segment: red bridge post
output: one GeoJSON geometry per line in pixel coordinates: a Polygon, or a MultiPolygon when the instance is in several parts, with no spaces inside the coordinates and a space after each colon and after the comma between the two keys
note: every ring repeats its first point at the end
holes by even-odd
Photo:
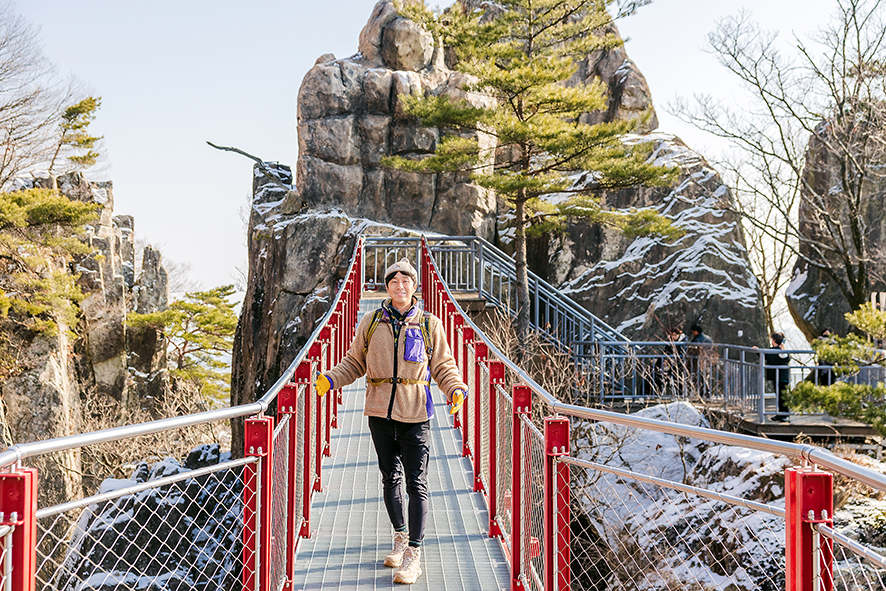
{"type": "MultiPolygon", "coordinates": [[[[37,588],[35,582],[36,560],[36,542],[37,478],[38,474],[36,468],[19,468],[12,471],[0,473],[0,524],[14,526],[12,537],[11,572],[3,572],[4,565],[0,563],[0,572],[11,581],[11,588],[17,591],[33,591],[37,588]]],[[[8,547],[3,550],[9,551],[8,547]]]]}
{"type": "MultiPolygon", "coordinates": [[[[295,550],[298,538],[297,534],[299,502],[299,493],[296,489],[297,481],[297,463],[299,442],[297,437],[298,429],[298,396],[299,386],[293,382],[283,387],[278,396],[278,413],[282,418],[282,415],[289,415],[288,432],[288,469],[287,478],[289,495],[287,501],[287,524],[286,528],[287,544],[285,580],[286,580],[284,589],[291,590],[294,584],[295,550]]],[[[296,371],[301,368],[304,364],[300,364],[296,371]]]]}
{"type": "Polygon", "coordinates": [[[571,517],[570,510],[571,495],[570,490],[570,470],[567,464],[560,462],[557,458],[570,455],[570,431],[569,422],[567,418],[546,417],[544,423],[545,449],[546,454],[544,469],[544,588],[550,590],[571,588],[571,557],[570,546],[571,536],[570,521],[571,517]]]}
{"type": "MultiPolygon", "coordinates": [[[[461,412],[463,425],[462,432],[462,440],[463,446],[462,453],[463,457],[468,457],[472,455],[473,451],[470,444],[469,422],[467,419],[472,408],[476,406],[479,407],[478,401],[473,392],[465,392],[465,396],[464,404],[461,412]]],[[[474,341],[474,329],[463,325],[462,330],[462,356],[461,356],[463,379],[464,383],[470,388],[469,380],[470,372],[470,348],[474,341]]],[[[475,373],[475,383],[479,377],[479,374],[475,373]]],[[[476,438],[473,443],[477,444],[476,438]]]]}
{"type": "MultiPolygon", "coordinates": [[[[482,430],[483,422],[481,398],[483,394],[482,389],[482,366],[486,363],[488,354],[488,347],[486,343],[480,340],[474,340],[475,353],[474,362],[474,390],[473,394],[474,402],[474,421],[473,425],[474,429],[473,469],[474,473],[474,492],[483,491],[482,470],[482,455],[489,452],[482,449],[482,430]]],[[[494,396],[494,392],[490,388],[489,397],[494,396]]],[[[494,421],[489,421],[490,427],[494,426],[494,421]]]]}
{"type": "Polygon", "coordinates": [[[272,470],[273,463],[272,452],[273,420],[268,417],[246,419],[245,424],[245,456],[260,457],[258,461],[244,466],[244,523],[243,586],[246,591],[259,591],[267,588],[269,583],[271,539],[270,523],[272,470]]]}
{"type": "Polygon", "coordinates": [[[498,520],[498,493],[500,485],[498,478],[498,432],[497,387],[505,384],[505,370],[503,362],[499,360],[488,360],[489,378],[489,447],[488,451],[489,457],[489,488],[488,495],[489,517],[489,537],[501,536],[502,532],[498,520]]]}
{"type": "Polygon", "coordinates": [[[312,472],[311,433],[311,405],[314,398],[312,379],[312,361],[302,361],[296,369],[296,383],[305,387],[303,420],[304,424],[304,440],[302,444],[303,473],[301,497],[302,503],[302,521],[299,536],[305,538],[310,538],[310,516],[311,500],[313,488],[311,476],[312,472]]]}
{"type": "Polygon", "coordinates": [[[833,523],[833,475],[813,468],[788,468],[785,473],[786,493],[786,591],[832,591],[834,587],[833,566],[833,548],[831,539],[820,537],[820,549],[817,553],[814,548],[814,537],[813,524],[822,523],[832,527],[833,523]]]}
{"type": "Polygon", "coordinates": [[[510,535],[511,547],[511,591],[522,591],[523,587],[521,579],[522,563],[523,526],[525,506],[522,492],[524,459],[523,455],[522,424],[521,416],[530,416],[532,404],[532,392],[530,388],[524,385],[513,385],[512,434],[511,527],[510,535]]]}
{"type": "MultiPolygon", "coordinates": [[[[307,447],[312,429],[316,446],[313,456],[314,464],[314,475],[312,491],[319,493],[322,489],[321,465],[323,452],[322,440],[323,426],[323,410],[322,399],[312,393],[305,400],[313,400],[316,405],[315,418],[313,424],[310,423],[311,405],[306,404],[306,424],[305,433],[307,447]]],[[[316,366],[318,372],[322,372],[324,368],[322,364],[322,331],[320,337],[310,348],[307,356],[316,366]]],[[[312,454],[306,453],[306,463],[312,454]]]]}

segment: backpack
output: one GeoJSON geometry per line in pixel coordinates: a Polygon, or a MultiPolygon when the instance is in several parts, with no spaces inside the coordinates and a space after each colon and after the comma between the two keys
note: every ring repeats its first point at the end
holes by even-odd
{"type": "MultiPolygon", "coordinates": [[[[431,344],[429,325],[430,315],[429,313],[422,311],[422,319],[419,324],[429,363],[433,353],[433,348],[431,344]]],[[[381,322],[384,315],[384,309],[380,307],[374,311],[373,317],[367,330],[364,347],[364,355],[366,354],[371,339],[379,323],[381,322]]]]}

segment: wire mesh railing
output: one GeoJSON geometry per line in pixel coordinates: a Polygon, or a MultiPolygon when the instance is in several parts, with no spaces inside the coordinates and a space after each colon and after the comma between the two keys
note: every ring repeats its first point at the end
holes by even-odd
{"type": "MultiPolygon", "coordinates": [[[[457,425],[465,430],[465,455],[472,455],[476,489],[482,492],[489,511],[489,534],[500,538],[511,567],[512,589],[748,589],[810,588],[816,576],[824,589],[880,588],[877,548],[854,541],[864,549],[858,564],[844,567],[846,553],[814,570],[810,511],[833,513],[833,474],[874,491],[872,499],[886,490],[886,476],[851,463],[815,446],[784,443],[709,429],[691,405],[681,402],[664,405],[658,415],[625,415],[561,402],[506,357],[459,307],[436,266],[439,257],[425,245],[422,273],[426,309],[441,317],[451,342],[462,348],[460,362],[475,366],[465,374],[471,392],[457,425]],[[682,413],[696,414],[697,424],[688,423],[682,413]]],[[[694,387],[697,400],[719,396],[725,401],[736,398],[733,388],[742,378],[760,382],[768,368],[760,350],[731,350],[696,365],[693,372],[664,367],[672,389],[694,387]]],[[[607,362],[602,362],[601,343],[594,343],[598,356],[577,360],[596,367],[611,388],[639,382],[629,371],[630,343],[620,341],[607,351],[607,362]]],[[[673,354],[644,354],[661,370],[660,359],[673,358],[673,354]]],[[[573,366],[554,370],[582,376],[573,366]]],[[[823,368],[804,367],[795,373],[823,368]]],[[[575,392],[560,392],[573,399],[575,392]]]]}
{"type": "Polygon", "coordinates": [[[868,547],[822,523],[810,524],[814,531],[813,550],[818,556],[818,562],[822,568],[815,574],[819,589],[827,589],[829,584],[838,591],[859,591],[873,589],[886,589],[886,549],[882,548],[879,554],[868,547]],[[833,558],[831,563],[827,558],[833,558]]]}
{"type": "Polygon", "coordinates": [[[733,345],[680,342],[649,342],[627,341],[607,343],[586,341],[572,343],[573,360],[590,383],[590,388],[577,389],[577,397],[587,403],[606,403],[642,400],[692,400],[754,416],[761,422],[771,415],[780,414],[777,402],[782,390],[789,391],[803,381],[816,385],[831,385],[837,380],[855,383],[875,384],[884,380],[886,369],[881,366],[868,366],[851,375],[837,375],[832,366],[817,364],[813,350],[773,350],[733,345]]]}
{"type": "Polygon", "coordinates": [[[112,487],[128,481],[106,482],[105,490],[98,495],[37,511],[38,561],[35,576],[38,589],[75,590],[86,588],[143,588],[177,584],[195,587],[232,588],[240,579],[243,518],[243,499],[255,492],[243,490],[240,472],[244,464],[255,461],[250,459],[220,462],[211,467],[162,476],[182,470],[181,465],[171,460],[155,468],[147,481],[118,488],[112,487]]]}
{"type": "Polygon", "coordinates": [[[15,526],[11,525],[2,525],[0,528],[0,564],[2,567],[0,574],[0,588],[3,591],[12,591],[12,577],[10,576],[12,568],[12,537],[15,526]]]}
{"type": "Polygon", "coordinates": [[[348,271],[331,306],[304,347],[272,387],[255,403],[39,442],[14,445],[0,453],[0,529],[3,558],[0,562],[0,588],[20,591],[102,589],[233,589],[278,591],[294,579],[294,552],[300,537],[311,537],[311,498],[322,486],[321,459],[329,455],[331,430],[336,424],[339,391],[321,399],[312,392],[312,376],[338,362],[353,337],[362,289],[362,238],[350,261],[348,271]],[[89,477],[102,485],[89,497],[37,508],[37,470],[20,466],[23,460],[41,461],[72,450],[103,449],[95,458],[105,457],[116,446],[143,450],[146,455],[157,456],[154,445],[164,433],[177,450],[195,427],[212,426],[208,433],[224,431],[217,425],[246,416],[243,458],[233,460],[215,444],[203,444],[192,450],[184,464],[172,456],[152,464],[137,463],[129,479],[103,477],[97,472],[89,477]]]}

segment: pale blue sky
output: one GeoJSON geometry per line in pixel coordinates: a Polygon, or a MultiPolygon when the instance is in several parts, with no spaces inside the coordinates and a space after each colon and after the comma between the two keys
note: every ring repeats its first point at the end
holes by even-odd
{"type": "MultiPolygon", "coordinates": [[[[205,288],[231,282],[246,262],[245,231],[240,214],[251,191],[251,160],[210,148],[205,141],[235,146],[268,160],[278,160],[295,168],[297,149],[295,119],[297,91],[304,75],[319,56],[329,52],[343,58],[356,52],[359,33],[372,11],[373,0],[258,0],[251,2],[228,0],[79,0],[17,0],[14,8],[40,29],[46,55],[63,73],[75,75],[103,99],[94,130],[105,137],[107,162],[101,178],[114,181],[115,213],[135,215],[136,234],[162,250],[165,258],[192,265],[191,276],[205,288]]],[[[672,118],[663,107],[677,96],[706,91],[734,101],[740,96],[712,57],[702,51],[716,20],[745,7],[769,28],[804,34],[826,23],[836,5],[836,0],[657,0],[618,25],[629,40],[626,51],[648,79],[663,131],[679,134],[691,147],[702,150],[710,141],[672,118]]]]}

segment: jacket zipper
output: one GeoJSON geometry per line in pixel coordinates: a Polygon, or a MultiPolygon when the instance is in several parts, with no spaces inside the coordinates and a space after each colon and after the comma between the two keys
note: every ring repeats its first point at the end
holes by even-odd
{"type": "Polygon", "coordinates": [[[398,376],[398,350],[400,329],[396,330],[394,328],[394,322],[398,322],[396,319],[392,318],[391,327],[394,343],[393,376],[395,380],[392,384],[392,390],[387,415],[387,420],[392,420],[392,413],[397,387],[396,379],[398,376]]]}

